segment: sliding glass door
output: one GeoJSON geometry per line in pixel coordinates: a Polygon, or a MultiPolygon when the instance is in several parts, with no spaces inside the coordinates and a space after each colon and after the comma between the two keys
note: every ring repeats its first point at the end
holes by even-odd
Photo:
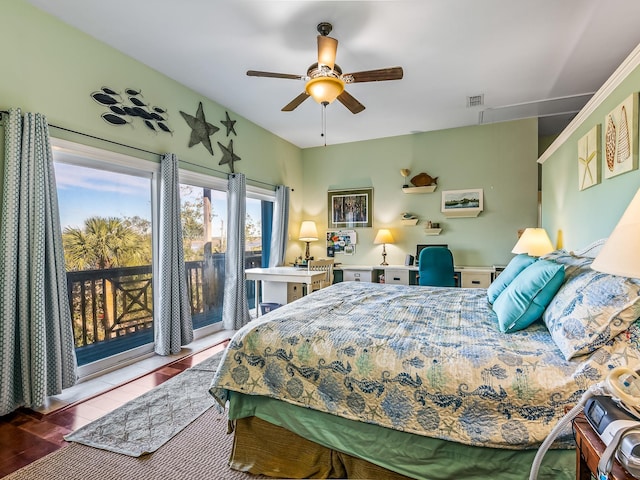
{"type": "Polygon", "coordinates": [[[150,350],[153,342],[153,191],[154,171],[125,167],[92,161],[84,156],[54,148],[54,160],[64,247],[69,299],[71,307],[78,364],[83,365],[145,346],[150,350]]]}
{"type": "MultiPolygon", "coordinates": [[[[154,331],[154,260],[157,256],[157,184],[159,164],[102,150],[53,139],[54,157],[68,286],[78,361],[82,376],[153,351],[154,331]]],[[[226,244],[227,208],[226,179],[181,170],[180,175],[181,215],[188,290],[196,338],[221,329],[226,244]]],[[[247,187],[246,246],[246,268],[264,266],[268,260],[273,192],[247,187]]],[[[254,305],[254,282],[248,282],[249,305],[254,305]]]]}
{"type": "MultiPolygon", "coordinates": [[[[224,292],[226,243],[227,235],[227,205],[226,180],[203,176],[189,172],[182,172],[180,189],[184,244],[188,286],[193,317],[194,329],[204,328],[222,321],[222,305],[224,292]]],[[[259,267],[263,264],[264,251],[263,243],[271,238],[263,238],[263,222],[271,223],[271,217],[273,197],[248,191],[246,202],[245,232],[246,248],[245,256],[246,268],[259,267]]],[[[255,296],[253,282],[248,282],[249,305],[255,305],[255,296]]]]}

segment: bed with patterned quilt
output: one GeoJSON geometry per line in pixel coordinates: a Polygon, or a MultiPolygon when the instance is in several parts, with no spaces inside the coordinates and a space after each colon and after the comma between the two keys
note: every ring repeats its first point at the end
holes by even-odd
{"type": "MultiPolygon", "coordinates": [[[[640,282],[591,270],[592,257],[559,250],[537,260],[517,255],[488,290],[344,282],[319,290],[250,322],[233,336],[209,390],[236,425],[232,468],[282,478],[467,478],[526,479],[537,448],[564,414],[591,384],[601,381],[614,366],[640,364],[640,282]],[[353,468],[349,464],[360,460],[381,471],[353,468]]],[[[566,431],[546,455],[538,478],[575,478],[575,452],[572,431],[566,431]]]]}

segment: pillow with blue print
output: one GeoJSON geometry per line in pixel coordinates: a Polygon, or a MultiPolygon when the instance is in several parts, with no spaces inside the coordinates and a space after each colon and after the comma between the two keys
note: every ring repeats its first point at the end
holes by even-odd
{"type": "Polygon", "coordinates": [[[551,334],[552,338],[567,360],[593,352],[623,332],[640,317],[640,280],[603,273],[590,269],[590,262],[576,268],[555,296],[543,314],[543,320],[551,334]]]}
{"type": "Polygon", "coordinates": [[[498,318],[498,326],[501,332],[508,333],[524,329],[543,316],[545,309],[561,286],[564,280],[564,266],[549,260],[538,260],[526,267],[500,294],[492,306],[498,318]]]}
{"type": "Polygon", "coordinates": [[[525,254],[519,254],[514,257],[511,260],[502,272],[495,279],[489,286],[487,290],[487,296],[489,303],[493,304],[505,288],[523,271],[538,259],[525,254]]]}

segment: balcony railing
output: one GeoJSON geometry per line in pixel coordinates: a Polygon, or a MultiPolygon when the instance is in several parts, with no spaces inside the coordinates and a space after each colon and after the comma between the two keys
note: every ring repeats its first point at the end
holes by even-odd
{"type": "MultiPolygon", "coordinates": [[[[153,341],[153,304],[152,269],[150,265],[143,266],[67,272],[67,287],[72,319],[78,364],[82,364],[153,341]]],[[[221,321],[224,286],[224,253],[208,255],[205,260],[186,262],[187,284],[194,328],[221,321]]],[[[262,252],[247,252],[245,264],[247,269],[261,265],[262,252]]],[[[253,282],[247,282],[247,292],[251,306],[255,297],[253,282]]]]}

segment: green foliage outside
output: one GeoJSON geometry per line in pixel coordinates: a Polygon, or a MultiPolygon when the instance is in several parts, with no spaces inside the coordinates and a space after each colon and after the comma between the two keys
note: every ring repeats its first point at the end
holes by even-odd
{"type": "MultiPolygon", "coordinates": [[[[67,271],[74,271],[148,265],[152,264],[151,233],[151,221],[138,217],[103,217],[95,216],[86,219],[82,227],[66,227],[63,232],[63,242],[67,271]]],[[[181,218],[183,229],[183,244],[185,261],[195,261],[204,259],[204,218],[203,200],[198,202],[183,201],[181,212],[181,218]]],[[[260,251],[261,228],[248,213],[245,225],[245,235],[247,251],[260,251]]],[[[226,249],[226,238],[212,240],[212,253],[224,253],[226,249]]],[[[212,211],[210,220],[218,216],[212,211]]]]}

